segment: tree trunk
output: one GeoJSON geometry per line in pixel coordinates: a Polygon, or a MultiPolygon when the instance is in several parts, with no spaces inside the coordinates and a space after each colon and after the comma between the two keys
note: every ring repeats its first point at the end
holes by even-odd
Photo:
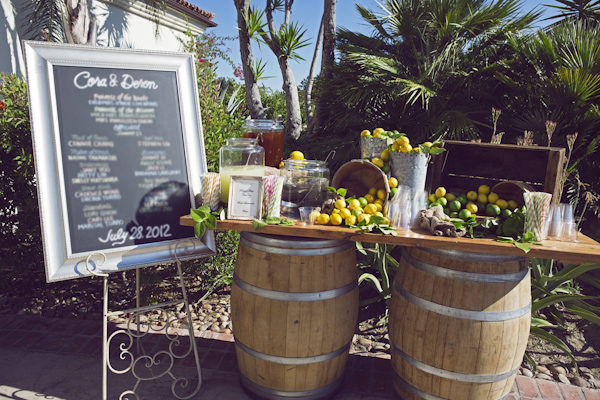
{"type": "MultiPolygon", "coordinates": [[[[335,48],[336,22],[336,4],[337,0],[324,0],[324,11],[322,24],[324,28],[323,47],[323,53],[319,78],[321,85],[332,79],[332,70],[335,60],[334,52],[335,48]]],[[[316,105],[314,114],[311,120],[311,125],[308,126],[308,132],[313,132],[315,128],[322,127],[327,118],[324,111],[326,99],[322,98],[317,91],[316,96],[316,105]]]]}
{"type": "Polygon", "coordinates": [[[256,119],[265,119],[265,114],[256,78],[252,69],[252,66],[254,62],[253,57],[252,48],[244,15],[249,9],[250,0],[234,0],[237,11],[237,17],[239,32],[239,38],[241,58],[245,84],[246,98],[246,102],[250,112],[251,118],[256,119]]]}
{"type": "Polygon", "coordinates": [[[307,79],[307,85],[304,92],[305,98],[305,116],[307,127],[307,133],[309,136],[312,132],[313,126],[313,120],[312,101],[312,91],[314,83],[314,78],[319,57],[321,52],[321,48],[323,40],[324,30],[324,17],[323,15],[317,37],[317,41],[315,45],[315,49],[309,72],[307,79]]]}
{"type": "Polygon", "coordinates": [[[285,135],[291,137],[296,140],[299,138],[302,130],[302,121],[300,104],[298,90],[294,76],[288,59],[284,57],[279,58],[279,65],[282,72],[283,84],[283,89],[286,99],[286,106],[287,116],[285,130],[285,135]]]}
{"type": "Polygon", "coordinates": [[[87,0],[66,0],[62,15],[63,23],[65,34],[66,42],[73,44],[95,45],[97,36],[95,18],[90,16],[87,0]]]}
{"type": "MultiPolygon", "coordinates": [[[[297,85],[287,56],[283,55],[278,43],[272,39],[276,38],[276,29],[272,13],[274,10],[272,0],[267,0],[266,13],[267,23],[269,31],[269,35],[264,35],[262,38],[276,56],[282,73],[283,84],[282,88],[285,94],[286,100],[286,108],[287,114],[285,130],[285,135],[294,139],[298,139],[302,131],[302,118],[297,85]]],[[[289,24],[293,0],[285,0],[283,27],[289,24]]]]}

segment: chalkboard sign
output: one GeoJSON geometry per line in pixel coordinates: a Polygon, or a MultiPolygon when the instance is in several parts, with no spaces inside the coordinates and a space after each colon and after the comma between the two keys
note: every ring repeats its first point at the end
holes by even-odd
{"type": "Polygon", "coordinates": [[[180,226],[179,218],[195,206],[195,194],[200,193],[200,177],[206,170],[193,60],[191,54],[179,53],[147,52],[82,46],[56,45],[43,42],[25,42],[25,47],[37,175],[47,277],[48,281],[67,279],[88,275],[95,271],[110,272],[173,260],[175,256],[175,244],[181,244],[179,259],[214,254],[214,236],[209,232],[202,242],[196,241],[192,228],[180,226]],[[92,261],[89,269],[85,264],[89,256],[92,261]]]}

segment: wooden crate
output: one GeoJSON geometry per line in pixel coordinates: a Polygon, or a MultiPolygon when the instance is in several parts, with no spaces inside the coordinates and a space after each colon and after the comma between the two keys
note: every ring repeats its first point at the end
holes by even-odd
{"type": "Polygon", "coordinates": [[[565,148],[531,146],[523,146],[468,142],[447,140],[443,143],[447,151],[433,158],[432,168],[430,172],[430,182],[432,190],[440,186],[444,186],[448,189],[465,191],[476,190],[480,185],[485,184],[491,187],[502,181],[515,181],[524,183],[529,185],[537,191],[542,191],[553,194],[553,203],[559,203],[558,193],[565,157],[565,148]]]}

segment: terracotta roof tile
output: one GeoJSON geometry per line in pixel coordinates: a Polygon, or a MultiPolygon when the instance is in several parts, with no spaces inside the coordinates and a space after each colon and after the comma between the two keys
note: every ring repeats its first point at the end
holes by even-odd
{"type": "Polygon", "coordinates": [[[184,0],[168,0],[168,4],[169,3],[179,6],[180,9],[184,9],[195,16],[207,22],[209,26],[217,26],[212,20],[214,18],[215,14],[202,9],[184,0]]]}

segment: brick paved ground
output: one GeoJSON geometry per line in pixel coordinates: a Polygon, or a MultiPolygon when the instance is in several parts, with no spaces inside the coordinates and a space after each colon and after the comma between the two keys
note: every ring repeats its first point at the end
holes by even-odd
{"type": "MultiPolygon", "coordinates": [[[[38,354],[56,353],[97,357],[98,362],[101,366],[102,334],[102,326],[101,321],[50,318],[33,316],[18,316],[10,314],[0,315],[0,353],[3,348],[21,350],[38,354]]],[[[393,399],[392,374],[389,358],[351,354],[348,361],[342,390],[334,399],[339,400],[347,398],[378,399],[393,399]]],[[[196,340],[203,373],[237,382],[237,364],[232,335],[203,332],[196,340]]],[[[600,390],[582,389],[578,387],[518,376],[511,392],[506,400],[600,400],[600,390]]],[[[149,334],[150,338],[144,343],[149,354],[165,345],[149,334]]],[[[109,335],[122,327],[110,324],[109,335]]],[[[11,368],[7,365],[0,365],[0,388],[2,384],[2,368],[11,368]]],[[[194,366],[194,360],[185,359],[184,364],[190,367],[194,366]]]]}

